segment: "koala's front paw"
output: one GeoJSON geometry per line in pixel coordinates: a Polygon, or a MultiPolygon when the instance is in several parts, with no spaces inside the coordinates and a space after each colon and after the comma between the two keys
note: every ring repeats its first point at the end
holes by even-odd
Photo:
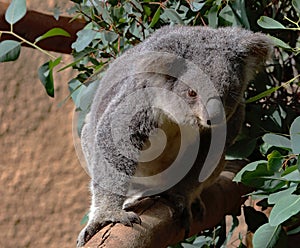
{"type": "Polygon", "coordinates": [[[137,214],[133,212],[127,212],[123,210],[119,211],[121,212],[115,212],[109,211],[102,214],[97,214],[97,213],[91,218],[86,226],[80,233],[77,240],[77,247],[81,247],[85,245],[98,231],[106,225],[110,223],[121,223],[127,226],[133,226],[133,223],[141,224],[141,220],[137,214]]]}

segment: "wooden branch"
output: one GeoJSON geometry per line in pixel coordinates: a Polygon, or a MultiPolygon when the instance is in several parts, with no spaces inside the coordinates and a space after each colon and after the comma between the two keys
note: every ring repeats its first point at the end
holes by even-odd
{"type": "MultiPolygon", "coordinates": [[[[46,39],[38,43],[40,47],[46,50],[69,54],[72,52],[71,45],[76,39],[76,33],[80,30],[85,26],[85,22],[83,20],[77,19],[71,22],[71,17],[59,17],[59,20],[55,20],[53,16],[31,10],[27,10],[25,17],[23,18],[13,26],[14,28],[14,32],[20,36],[32,42],[37,38],[49,30],[55,27],[61,28],[67,31],[72,37],[65,37],[61,36],[53,37],[46,39]]],[[[0,31],[10,31],[10,26],[5,20],[5,12],[8,6],[7,3],[0,2],[0,31]]],[[[4,34],[0,37],[0,41],[10,39],[17,39],[9,35],[4,35],[4,34]]],[[[27,46],[25,43],[21,44],[27,46]]]]}
{"type": "MultiPolygon", "coordinates": [[[[148,198],[143,200],[137,207],[140,213],[140,217],[142,221],[141,225],[134,224],[133,228],[118,224],[112,224],[105,227],[96,234],[84,247],[104,247],[111,248],[115,247],[122,248],[165,247],[180,242],[184,237],[184,232],[179,219],[174,219],[173,214],[174,210],[161,198],[155,199],[148,198]]],[[[205,219],[201,222],[196,219],[192,225],[190,235],[196,234],[203,230],[214,227],[219,224],[225,215],[232,214],[240,214],[240,206],[247,199],[243,196],[253,190],[243,185],[232,182],[232,178],[238,170],[239,166],[235,166],[234,171],[228,172],[223,172],[215,184],[205,190],[202,194],[202,199],[206,207],[205,219]]]]}

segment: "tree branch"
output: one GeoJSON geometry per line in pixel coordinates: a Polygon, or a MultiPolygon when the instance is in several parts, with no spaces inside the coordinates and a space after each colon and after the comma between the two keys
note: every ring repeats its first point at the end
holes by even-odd
{"type": "MultiPolygon", "coordinates": [[[[34,42],[36,38],[47,32],[49,30],[55,27],[61,28],[67,31],[72,37],[66,37],[60,36],[48,38],[38,43],[41,48],[45,50],[69,54],[72,52],[71,44],[76,40],[76,33],[80,30],[85,26],[85,21],[78,19],[76,19],[71,22],[71,17],[59,17],[59,20],[55,20],[53,16],[38,12],[36,11],[28,10],[24,18],[23,18],[13,26],[15,33],[31,42],[34,42]]],[[[5,12],[8,6],[7,3],[0,2],[0,31],[10,31],[10,26],[5,20],[5,12]]],[[[11,39],[17,40],[13,36],[4,34],[0,37],[0,41],[11,39]]],[[[24,42],[22,45],[27,46],[24,42]]]]}
{"type": "MultiPolygon", "coordinates": [[[[111,248],[116,247],[120,248],[165,247],[179,242],[184,239],[184,232],[179,219],[174,219],[174,210],[161,198],[149,198],[141,201],[135,210],[139,213],[142,221],[141,225],[134,224],[132,228],[119,224],[111,224],[105,227],[96,234],[84,247],[104,247],[111,248]]],[[[202,194],[202,199],[206,207],[205,217],[203,221],[199,221],[196,216],[192,225],[190,235],[196,234],[203,230],[214,227],[219,224],[224,216],[230,214],[240,214],[240,206],[246,199],[244,195],[253,190],[243,185],[232,182],[232,178],[241,167],[239,163],[235,165],[231,164],[230,172],[224,171],[215,184],[205,190],[202,194]]]]}

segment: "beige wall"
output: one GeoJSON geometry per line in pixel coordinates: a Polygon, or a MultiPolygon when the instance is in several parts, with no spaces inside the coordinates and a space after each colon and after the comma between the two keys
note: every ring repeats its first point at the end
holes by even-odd
{"type": "MultiPolygon", "coordinates": [[[[47,57],[32,49],[23,48],[20,58],[17,62],[0,64],[0,247],[74,247],[77,235],[81,228],[80,221],[89,206],[88,184],[89,178],[80,166],[75,153],[72,138],[72,119],[73,105],[71,101],[61,107],[57,106],[68,94],[67,83],[71,76],[69,71],[58,73],[55,79],[56,95],[54,100],[47,96],[42,85],[37,78],[37,68],[46,61],[47,57]]],[[[54,7],[54,1],[41,1],[34,0],[27,1],[32,9],[47,11],[54,7]]],[[[64,59],[66,62],[71,59],[65,55],[64,59]]]]}

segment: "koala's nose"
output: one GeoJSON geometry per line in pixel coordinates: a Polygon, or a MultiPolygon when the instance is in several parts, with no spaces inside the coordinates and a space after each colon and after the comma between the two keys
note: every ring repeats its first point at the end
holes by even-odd
{"type": "Polygon", "coordinates": [[[212,98],[208,100],[206,107],[207,115],[208,113],[207,125],[211,126],[220,124],[225,121],[225,111],[222,103],[220,99],[214,98],[212,98]]]}

